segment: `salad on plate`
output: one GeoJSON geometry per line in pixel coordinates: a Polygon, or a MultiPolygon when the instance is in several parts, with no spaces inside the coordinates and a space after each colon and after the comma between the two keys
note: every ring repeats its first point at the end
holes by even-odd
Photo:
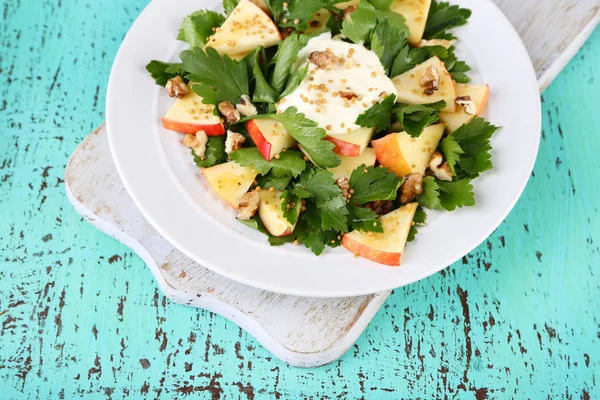
{"type": "Polygon", "coordinates": [[[271,245],[302,244],[318,256],[328,247],[342,246],[356,256],[390,266],[399,266],[407,242],[415,240],[418,227],[426,223],[426,210],[450,211],[475,204],[472,180],[492,168],[490,137],[499,129],[481,118],[491,92],[487,84],[470,84],[469,66],[455,55],[457,40],[450,29],[466,24],[471,11],[437,0],[251,0],[224,0],[225,14],[203,9],[183,18],[178,38],[190,46],[180,53],[180,62],[171,63],[154,60],[147,65],[148,72],[175,102],[162,119],[163,128],[183,134],[182,140],[211,188],[237,212],[237,220],[266,234],[271,245]]]}

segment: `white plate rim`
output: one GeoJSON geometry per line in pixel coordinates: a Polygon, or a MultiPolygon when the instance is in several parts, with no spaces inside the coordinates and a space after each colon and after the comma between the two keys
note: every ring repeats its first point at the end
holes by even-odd
{"type": "MultiPolygon", "coordinates": [[[[155,164],[167,165],[157,140],[148,134],[151,140],[139,140],[138,132],[133,133],[125,112],[133,108],[133,117],[143,115],[142,104],[153,106],[158,90],[145,72],[145,63],[151,58],[166,59],[173,50],[179,20],[198,5],[190,0],[173,3],[166,0],[153,0],[140,15],[127,34],[115,59],[109,80],[106,105],[107,128],[111,152],[118,172],[133,201],[145,217],[162,236],[188,257],[219,274],[247,285],[273,292],[306,297],[341,297],[362,295],[388,290],[415,282],[442,270],[469,253],[493,233],[511,211],[525,188],[534,165],[539,145],[541,126],[541,104],[536,76],[524,46],[514,28],[492,1],[458,0],[453,2],[485,12],[486,16],[494,19],[494,29],[499,29],[510,44],[511,62],[519,64],[520,78],[525,83],[518,100],[526,99],[525,107],[536,112],[527,116],[532,119],[525,121],[527,136],[527,154],[519,162],[518,176],[511,188],[510,199],[503,203],[501,209],[493,209],[494,222],[488,224],[470,241],[444,257],[445,262],[430,263],[416,272],[413,264],[410,275],[394,272],[403,270],[380,266],[365,260],[343,259],[339,252],[312,259],[306,270],[302,268],[307,259],[305,252],[296,257],[280,249],[246,243],[239,233],[213,227],[214,231],[202,233],[189,228],[190,220],[206,222],[206,217],[195,212],[189,198],[175,198],[168,190],[180,190],[172,171],[159,169],[155,164]],[[217,234],[223,239],[218,250],[189,239],[190,231],[208,241],[217,234]],[[259,255],[273,257],[263,265],[257,265],[258,257],[254,252],[259,248],[259,255]],[[341,261],[354,267],[344,270],[333,264],[341,261]],[[335,268],[337,275],[333,275],[329,269],[315,270],[314,263],[324,268],[335,268]],[[153,44],[140,50],[142,38],[153,44]],[[141,154],[132,161],[132,147],[141,154]],[[160,25],[150,23],[160,18],[160,25]],[[146,61],[133,63],[132,58],[146,61]],[[146,53],[159,54],[145,58],[146,53]],[[149,33],[148,26],[153,26],[153,32],[149,33]],[[372,279],[373,271],[379,278],[372,279]],[[248,251],[238,254],[240,248],[248,251]],[[354,268],[357,262],[361,268],[354,268]]],[[[140,130],[156,130],[159,123],[154,117],[139,119],[140,130]]],[[[211,8],[218,9],[217,0],[204,2],[211,8]]],[[[485,208],[478,210],[476,206],[466,212],[485,213],[485,208]]],[[[501,46],[492,36],[490,47],[501,46]]],[[[479,181],[474,183],[476,194],[479,181]]],[[[492,95],[490,107],[494,108],[492,95]]]]}

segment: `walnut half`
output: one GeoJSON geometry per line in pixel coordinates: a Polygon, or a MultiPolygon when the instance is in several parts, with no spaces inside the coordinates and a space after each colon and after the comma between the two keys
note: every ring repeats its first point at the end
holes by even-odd
{"type": "Polygon", "coordinates": [[[423,178],[421,174],[417,173],[413,173],[406,176],[404,181],[400,189],[400,203],[403,205],[410,203],[416,199],[419,195],[423,193],[423,178]]]}
{"type": "Polygon", "coordinates": [[[470,96],[461,96],[463,97],[458,97],[455,99],[455,103],[460,106],[463,106],[466,113],[470,115],[475,115],[477,112],[477,108],[474,102],[471,98],[470,96]]]}
{"type": "Polygon", "coordinates": [[[165,86],[165,90],[170,97],[176,97],[181,99],[186,96],[189,92],[189,88],[180,76],[177,76],[168,80],[165,86]]]}
{"type": "Polygon", "coordinates": [[[253,105],[249,97],[250,96],[243,94],[245,95],[242,95],[238,104],[236,104],[236,108],[239,112],[242,115],[247,117],[249,116],[253,116],[258,114],[256,107],[253,105]]]}
{"type": "Polygon", "coordinates": [[[258,191],[252,191],[247,193],[242,196],[239,202],[238,214],[237,218],[240,220],[248,220],[253,217],[256,213],[259,207],[260,201],[260,195],[258,191]]]}
{"type": "Polygon", "coordinates": [[[449,166],[448,162],[443,162],[443,156],[440,152],[436,151],[432,154],[429,164],[429,167],[431,171],[437,179],[444,181],[452,181],[453,177],[451,170],[449,166]]]}
{"type": "Polygon", "coordinates": [[[241,118],[240,112],[236,108],[230,101],[223,101],[218,104],[218,109],[223,116],[227,119],[229,123],[234,123],[240,120],[241,118]]]}
{"type": "Polygon", "coordinates": [[[315,51],[310,54],[309,58],[310,62],[314,64],[319,68],[324,70],[328,70],[332,68],[336,58],[334,54],[330,52],[326,51],[315,51]]]}
{"type": "Polygon", "coordinates": [[[225,151],[228,155],[232,152],[241,148],[242,144],[246,142],[246,137],[239,133],[228,130],[227,132],[227,136],[225,144],[225,151]]]}
{"type": "Polygon", "coordinates": [[[424,76],[419,81],[420,86],[424,88],[424,94],[431,96],[434,92],[438,90],[440,86],[440,75],[438,69],[434,65],[430,65],[425,72],[424,76]]]}
{"type": "Polygon", "coordinates": [[[203,159],[205,155],[207,142],[208,142],[208,138],[206,132],[201,130],[194,134],[186,134],[182,143],[189,148],[193,149],[195,154],[199,157],[203,159]]]}

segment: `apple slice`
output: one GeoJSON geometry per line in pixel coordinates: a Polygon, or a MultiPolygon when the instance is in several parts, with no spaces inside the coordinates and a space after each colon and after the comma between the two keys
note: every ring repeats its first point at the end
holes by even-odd
{"type": "Polygon", "coordinates": [[[244,167],[234,162],[230,162],[221,164],[208,168],[203,168],[202,172],[204,176],[213,189],[230,205],[237,210],[239,207],[239,202],[242,196],[247,193],[258,173],[250,166],[244,167]]]}
{"type": "Polygon", "coordinates": [[[363,164],[364,164],[368,167],[370,166],[374,166],[376,161],[376,157],[375,152],[373,148],[365,148],[363,152],[359,156],[353,157],[344,156],[340,156],[341,160],[342,160],[340,165],[334,168],[329,169],[333,174],[334,179],[343,178],[350,178],[351,173],[357,168],[363,164]]]}
{"type": "Polygon", "coordinates": [[[296,145],[296,141],[285,129],[282,124],[275,120],[270,118],[249,120],[246,124],[246,127],[252,139],[263,156],[268,162],[273,157],[278,154],[284,149],[288,149],[296,145]]]}
{"type": "MultiPolygon", "coordinates": [[[[263,188],[260,192],[260,197],[259,216],[263,224],[270,234],[277,237],[286,236],[292,234],[296,225],[290,224],[283,214],[280,197],[282,192],[278,191],[271,191],[263,188]]],[[[300,207],[298,207],[298,216],[300,213],[300,207]]]]}
{"type": "Polygon", "coordinates": [[[411,45],[416,46],[421,42],[424,32],[431,4],[431,0],[394,0],[390,6],[390,10],[402,15],[406,19],[406,24],[409,29],[410,34],[408,41],[411,45]]]}
{"type": "Polygon", "coordinates": [[[263,10],[266,13],[270,15],[270,11],[266,3],[265,4],[265,0],[249,0],[263,10]]]}
{"type": "Polygon", "coordinates": [[[191,89],[188,94],[183,99],[177,99],[172,107],[162,119],[162,124],[165,129],[171,130],[182,133],[193,134],[201,130],[205,131],[208,136],[217,136],[226,134],[220,117],[214,114],[214,105],[207,105],[202,103],[202,98],[191,89]]]}
{"type": "Polygon", "coordinates": [[[313,20],[309,21],[308,28],[303,32],[309,34],[314,34],[322,32],[327,29],[327,23],[331,16],[330,12],[326,9],[321,9],[313,15],[313,20]]]}
{"type": "Polygon", "coordinates": [[[357,256],[365,258],[378,263],[390,266],[400,266],[401,259],[418,205],[418,203],[410,203],[380,218],[384,232],[382,233],[367,233],[356,230],[344,235],[342,242],[342,246],[357,256]]]}
{"type": "Polygon", "coordinates": [[[282,39],[279,30],[273,21],[259,6],[248,0],[241,0],[238,5],[229,16],[220,28],[217,28],[215,33],[208,40],[207,46],[215,48],[221,54],[236,55],[247,54],[260,46],[269,47],[279,43],[282,39]]]}
{"type": "Polygon", "coordinates": [[[405,132],[397,133],[393,133],[372,142],[376,155],[377,159],[381,165],[389,168],[399,176],[404,176],[414,173],[419,173],[423,175],[433,152],[435,151],[444,132],[445,128],[444,124],[436,124],[426,128],[418,138],[413,138],[405,132]]]}
{"type": "Polygon", "coordinates": [[[343,156],[354,157],[359,156],[369,143],[374,133],[374,128],[365,128],[363,127],[348,133],[336,135],[328,135],[325,139],[336,145],[334,152],[339,155],[343,156]]]}
{"type": "MultiPolygon", "coordinates": [[[[482,113],[486,106],[489,98],[490,92],[489,85],[482,85],[462,84],[459,83],[455,84],[457,97],[462,97],[469,96],[476,106],[476,116],[482,113]]],[[[475,115],[468,114],[463,106],[457,106],[454,113],[441,112],[439,116],[441,122],[445,124],[449,132],[452,133],[460,127],[473,119],[475,115]]]]}
{"type": "Polygon", "coordinates": [[[398,92],[397,97],[397,102],[409,104],[429,104],[443,100],[446,101],[446,108],[442,111],[449,112],[455,112],[455,106],[454,100],[456,96],[454,85],[454,81],[441,60],[436,55],[430,59],[403,74],[397,76],[392,79],[398,92]],[[439,89],[430,95],[426,94],[424,89],[420,84],[420,80],[425,74],[428,68],[432,66],[436,68],[440,76],[439,89]]]}

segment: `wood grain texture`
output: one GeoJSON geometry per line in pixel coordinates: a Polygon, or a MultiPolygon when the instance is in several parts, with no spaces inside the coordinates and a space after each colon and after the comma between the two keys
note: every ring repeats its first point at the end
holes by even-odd
{"type": "Polygon", "coordinates": [[[213,314],[173,304],[162,296],[143,262],[128,249],[95,229],[72,210],[62,187],[63,170],[73,149],[103,120],[104,92],[112,59],[125,32],[146,0],[90,2],[1,0],[0,87],[0,397],[11,399],[34,398],[196,398],[216,399],[309,398],[548,398],[591,399],[599,397],[600,343],[599,294],[600,186],[594,168],[599,143],[600,116],[595,110],[600,98],[600,34],[598,30],[544,95],[544,134],[534,174],[525,194],[504,224],[465,260],[421,282],[395,291],[351,351],[337,363],[310,371],[289,367],[278,361],[232,323],[213,314]]]}
{"type": "Polygon", "coordinates": [[[69,199],[78,213],[103,232],[119,240],[138,254],[148,266],[156,278],[162,293],[174,302],[211,311],[231,320],[251,334],[276,357],[293,366],[314,367],[327,364],[342,356],[353,344],[389,295],[390,291],[367,296],[333,299],[301,298],[270,293],[243,285],[221,276],[189,259],[161,237],[145,219],[130,198],[119,177],[111,157],[106,129],[104,123],[80,144],[71,157],[65,171],[65,188],[69,199]]]}

